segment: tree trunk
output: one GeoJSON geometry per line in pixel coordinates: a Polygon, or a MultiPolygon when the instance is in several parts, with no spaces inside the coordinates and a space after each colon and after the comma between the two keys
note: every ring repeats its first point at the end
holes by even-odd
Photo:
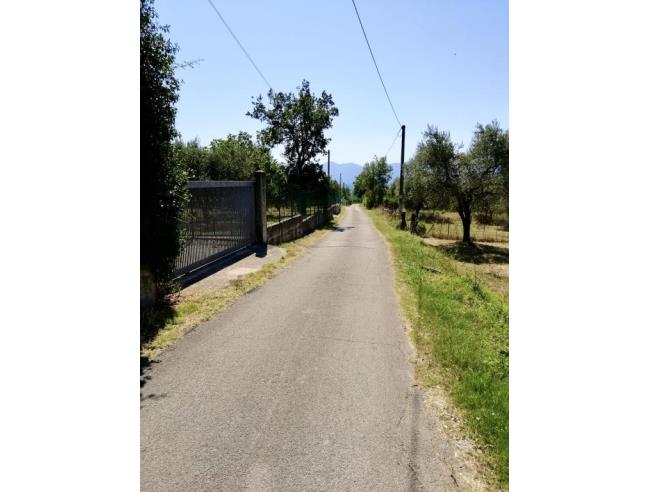
{"type": "Polygon", "coordinates": [[[470,235],[471,219],[471,205],[469,200],[463,199],[458,199],[458,212],[462,221],[463,231],[463,237],[462,241],[465,243],[470,243],[471,241],[470,235]]]}
{"type": "Polygon", "coordinates": [[[470,232],[471,222],[470,217],[466,218],[462,217],[463,235],[462,241],[465,243],[470,243],[471,241],[470,236],[470,232]]]}
{"type": "Polygon", "coordinates": [[[412,213],[410,223],[410,231],[412,234],[416,234],[418,229],[418,224],[420,208],[416,208],[412,213]]]}

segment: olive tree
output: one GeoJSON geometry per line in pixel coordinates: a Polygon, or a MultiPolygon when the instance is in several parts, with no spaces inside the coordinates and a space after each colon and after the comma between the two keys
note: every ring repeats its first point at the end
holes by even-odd
{"type": "Polygon", "coordinates": [[[502,194],[504,179],[507,187],[508,165],[508,131],[503,131],[495,121],[487,126],[477,125],[470,147],[467,152],[462,152],[460,147],[451,141],[450,134],[430,125],[424,133],[424,139],[417,148],[415,159],[419,161],[429,173],[430,183],[436,194],[443,198],[452,199],[462,222],[463,230],[463,242],[471,242],[470,233],[473,212],[480,207],[491,197],[502,194]]]}
{"type": "Polygon", "coordinates": [[[427,207],[433,196],[432,191],[432,183],[429,169],[422,164],[420,159],[413,159],[405,165],[404,173],[405,177],[404,188],[404,204],[407,210],[412,211],[410,229],[411,233],[417,233],[418,225],[419,214],[422,209],[427,207]]]}

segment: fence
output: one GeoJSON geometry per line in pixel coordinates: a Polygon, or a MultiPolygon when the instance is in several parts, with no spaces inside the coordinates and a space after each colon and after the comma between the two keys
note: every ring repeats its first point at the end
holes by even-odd
{"type": "Polygon", "coordinates": [[[296,215],[267,226],[268,238],[268,244],[277,244],[296,239],[305,235],[324,224],[331,219],[334,214],[340,214],[340,204],[335,204],[325,209],[315,211],[314,213],[305,217],[301,215],[296,215]]]}
{"type": "Polygon", "coordinates": [[[336,198],[333,193],[307,191],[289,188],[280,193],[278,193],[274,196],[268,194],[267,207],[267,221],[268,225],[280,222],[286,219],[300,215],[304,217],[311,216],[319,212],[324,212],[331,204],[336,203],[336,198]]]}
{"type": "Polygon", "coordinates": [[[339,205],[330,205],[332,198],[325,193],[289,190],[279,198],[266,195],[265,174],[258,171],[254,181],[188,181],[190,200],[183,217],[182,249],[176,260],[174,275],[181,276],[255,243],[276,243],[292,240],[304,235],[328,221],[334,213],[339,213],[339,205]]]}
{"type": "MultiPolygon", "coordinates": [[[[503,242],[507,243],[509,240],[509,232],[497,226],[473,223],[471,226],[471,239],[475,241],[494,242],[503,242]]],[[[461,240],[463,237],[463,228],[461,224],[451,223],[425,223],[426,231],[425,235],[435,237],[440,239],[461,240]]]]}
{"type": "Polygon", "coordinates": [[[188,186],[191,197],[183,219],[183,247],[175,263],[175,275],[181,275],[254,243],[255,239],[255,204],[254,181],[189,181],[188,186]]]}

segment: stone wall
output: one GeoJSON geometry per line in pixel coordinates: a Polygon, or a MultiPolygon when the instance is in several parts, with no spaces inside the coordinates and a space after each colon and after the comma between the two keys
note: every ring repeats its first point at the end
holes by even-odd
{"type": "Polygon", "coordinates": [[[291,241],[300,237],[303,235],[302,230],[302,215],[297,215],[297,216],[287,219],[282,220],[282,221],[267,227],[267,240],[269,244],[278,244],[282,242],[291,241]]]}

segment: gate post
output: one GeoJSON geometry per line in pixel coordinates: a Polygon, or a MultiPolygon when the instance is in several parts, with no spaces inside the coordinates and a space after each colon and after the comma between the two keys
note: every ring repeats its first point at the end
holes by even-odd
{"type": "Polygon", "coordinates": [[[267,244],[267,227],[266,204],[266,176],[264,171],[259,170],[255,172],[255,235],[257,244],[267,244]]]}

